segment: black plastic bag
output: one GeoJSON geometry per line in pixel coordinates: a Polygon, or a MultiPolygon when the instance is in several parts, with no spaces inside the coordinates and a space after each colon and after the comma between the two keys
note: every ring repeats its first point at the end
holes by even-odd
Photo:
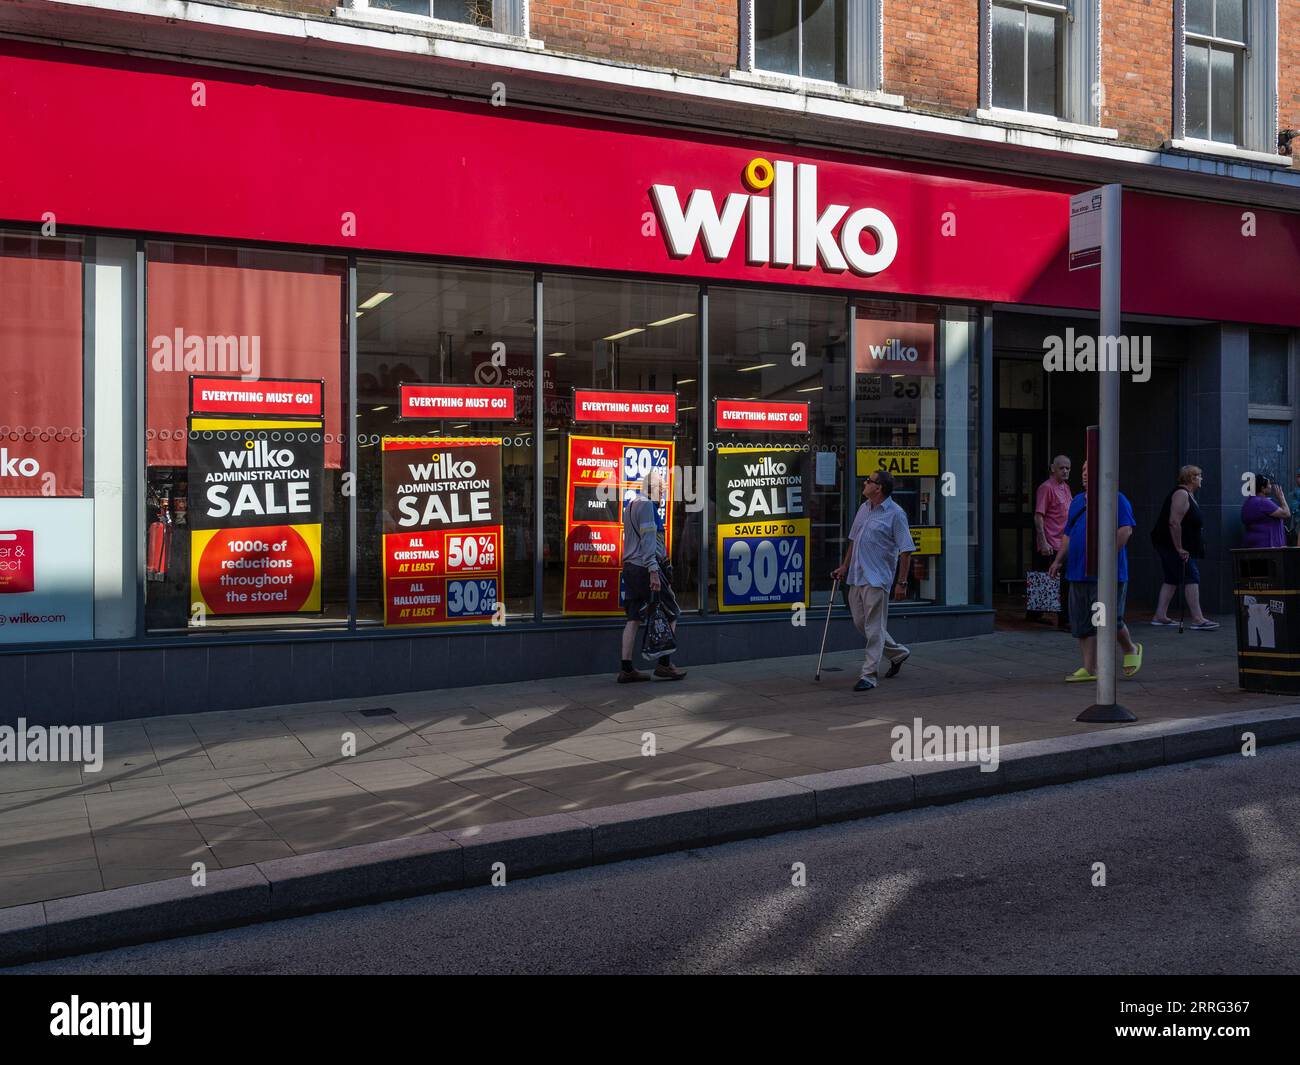
{"type": "Polygon", "coordinates": [[[642,657],[648,660],[655,660],[674,653],[677,649],[672,628],[672,617],[657,593],[652,596],[647,609],[641,651],[642,657]]]}

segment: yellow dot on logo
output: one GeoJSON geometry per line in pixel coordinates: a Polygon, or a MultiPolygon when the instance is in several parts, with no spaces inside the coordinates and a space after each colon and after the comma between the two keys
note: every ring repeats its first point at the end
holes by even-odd
{"type": "Polygon", "coordinates": [[[254,446],[254,440],[250,438],[251,439],[246,439],[245,446],[248,449],[252,449],[254,446]]]}
{"type": "Polygon", "coordinates": [[[770,161],[761,157],[756,157],[747,164],[744,173],[744,180],[747,186],[756,191],[768,188],[774,181],[774,167],[770,161]]]}

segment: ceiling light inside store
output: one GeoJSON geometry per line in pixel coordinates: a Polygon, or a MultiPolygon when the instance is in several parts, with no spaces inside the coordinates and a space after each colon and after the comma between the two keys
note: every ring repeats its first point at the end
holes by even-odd
{"type": "Polygon", "coordinates": [[[688,379],[683,379],[677,382],[679,386],[688,384],[695,383],[697,379],[690,378],[688,379]]]}
{"type": "Polygon", "coordinates": [[[648,323],[648,327],[654,327],[667,325],[695,317],[695,312],[687,312],[656,321],[648,323]]]}
{"type": "Polygon", "coordinates": [[[601,338],[606,341],[616,341],[626,337],[641,333],[646,330],[642,327],[636,327],[614,334],[601,338]]]}
{"type": "Polygon", "coordinates": [[[377,412],[389,409],[387,405],[383,405],[381,406],[377,406],[372,408],[372,412],[377,412]]]}
{"type": "Polygon", "coordinates": [[[562,351],[555,352],[549,353],[548,357],[555,358],[563,357],[566,353],[562,351]]]}
{"type": "Polygon", "coordinates": [[[800,393],[805,393],[817,391],[822,390],[824,386],[815,386],[813,387],[806,388],[795,390],[800,393]]]}
{"type": "Polygon", "coordinates": [[[468,427],[469,423],[460,423],[452,426],[453,429],[458,429],[468,427]]]}
{"type": "Polygon", "coordinates": [[[774,367],[777,363],[771,362],[752,366],[739,368],[737,372],[750,372],[766,368],[774,367]]]}
{"type": "Polygon", "coordinates": [[[376,293],[368,299],[359,305],[361,310],[370,310],[376,307],[383,302],[393,296],[392,292],[381,292],[376,293]]]}

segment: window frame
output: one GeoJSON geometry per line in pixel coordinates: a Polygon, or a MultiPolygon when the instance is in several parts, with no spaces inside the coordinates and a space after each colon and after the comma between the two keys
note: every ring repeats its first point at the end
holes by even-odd
{"type": "MultiPolygon", "coordinates": [[[[1054,0],[993,0],[990,9],[990,15],[998,8],[1025,12],[1026,16],[1022,34],[1021,107],[1007,108],[1000,104],[993,106],[1060,119],[1065,108],[1066,56],[1066,38],[1068,33],[1069,11],[1068,5],[1054,0]],[[1054,112],[1033,111],[1028,105],[1029,85],[1029,36],[1030,30],[1028,16],[1032,10],[1048,15],[1057,23],[1055,75],[1055,96],[1058,109],[1054,112]]],[[[990,57],[992,58],[992,41],[990,41],[990,57]]],[[[989,70],[992,76],[992,63],[989,70]]]]}
{"type": "MultiPolygon", "coordinates": [[[[528,39],[530,22],[529,0],[492,0],[492,28],[437,18],[431,14],[425,15],[370,6],[372,0],[339,0],[340,7],[335,11],[374,21],[384,22],[394,26],[431,29],[445,34],[489,38],[528,39]]],[[[433,0],[427,0],[431,8],[433,0]]]]}
{"type": "MultiPolygon", "coordinates": [[[[1279,126],[1278,101],[1278,25],[1277,0],[1245,0],[1244,42],[1189,30],[1187,22],[1187,0],[1174,0],[1174,105],[1172,146],[1219,151],[1232,150],[1276,155],[1279,126]],[[1209,139],[1188,134],[1187,111],[1187,53],[1189,42],[1215,50],[1237,50],[1243,59],[1238,77],[1238,138],[1233,142],[1212,140],[1213,126],[1208,124],[1209,139]]],[[[1212,20],[1217,18],[1217,5],[1212,10],[1212,20]]],[[[1211,111],[1207,116],[1207,124],[1213,121],[1211,111]]]]}
{"type": "Polygon", "coordinates": [[[978,118],[1005,122],[1067,127],[1075,126],[1098,131],[1097,135],[1113,136],[1112,131],[1101,129],[1102,0],[1008,0],[1007,6],[1021,6],[1055,14],[1061,18],[1060,61],[1058,75],[1058,114],[1054,115],[993,105],[992,23],[994,0],[980,0],[980,66],[978,118]]]}
{"type": "Polygon", "coordinates": [[[740,34],[738,67],[741,73],[804,85],[856,90],[879,93],[883,90],[884,0],[846,0],[846,83],[806,77],[802,73],[802,21],[800,25],[800,75],[768,70],[756,65],[756,0],[740,0],[739,22],[740,34]]]}

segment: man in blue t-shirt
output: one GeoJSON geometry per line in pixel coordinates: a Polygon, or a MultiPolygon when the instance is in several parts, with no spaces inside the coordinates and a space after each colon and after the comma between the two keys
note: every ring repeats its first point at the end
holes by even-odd
{"type": "MultiPolygon", "coordinates": [[[[1096,630],[1093,624],[1093,610],[1098,598],[1097,565],[1088,566],[1086,558],[1088,463],[1083,464],[1084,492],[1074,497],[1070,506],[1059,550],[1048,571],[1051,576],[1059,575],[1064,559],[1070,595],[1068,608],[1072,634],[1080,641],[1083,666],[1067,677],[1067,682],[1094,681],[1097,661],[1096,630]]],[[[1123,652],[1124,675],[1131,677],[1137,673],[1142,663],[1143,646],[1133,642],[1124,620],[1128,574],[1126,547],[1136,524],[1131,506],[1124,493],[1117,493],[1117,548],[1118,552],[1117,627],[1116,638],[1123,652]]]]}

